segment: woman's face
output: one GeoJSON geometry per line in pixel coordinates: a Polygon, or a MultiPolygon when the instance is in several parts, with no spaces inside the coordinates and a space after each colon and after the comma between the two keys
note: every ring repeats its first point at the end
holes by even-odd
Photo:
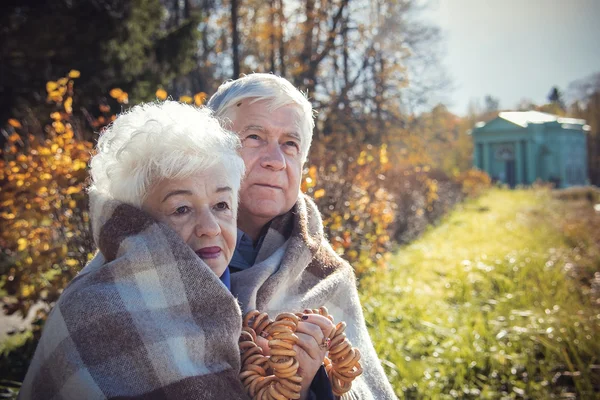
{"type": "Polygon", "coordinates": [[[219,277],[223,274],[231,259],[235,248],[237,231],[236,226],[237,195],[233,190],[234,185],[223,167],[215,166],[201,173],[195,174],[185,179],[168,179],[160,181],[152,187],[146,199],[142,205],[142,209],[150,214],[157,220],[167,224],[176,231],[179,235],[212,270],[219,277]]]}

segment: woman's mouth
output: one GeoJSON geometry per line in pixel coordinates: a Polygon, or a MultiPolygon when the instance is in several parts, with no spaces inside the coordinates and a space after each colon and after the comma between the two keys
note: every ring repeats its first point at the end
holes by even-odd
{"type": "Polygon", "coordinates": [[[200,249],[196,251],[196,253],[200,258],[205,259],[211,259],[218,258],[221,254],[221,248],[217,246],[213,246],[209,247],[205,247],[200,249]]]}

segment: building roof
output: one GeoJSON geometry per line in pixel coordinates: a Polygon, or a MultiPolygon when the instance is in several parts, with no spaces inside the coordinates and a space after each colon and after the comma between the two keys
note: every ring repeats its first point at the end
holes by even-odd
{"type": "Polygon", "coordinates": [[[526,127],[530,124],[541,124],[551,122],[557,122],[561,124],[581,125],[585,125],[585,119],[565,118],[550,114],[537,111],[510,111],[508,112],[500,112],[498,117],[520,126],[526,127]]]}

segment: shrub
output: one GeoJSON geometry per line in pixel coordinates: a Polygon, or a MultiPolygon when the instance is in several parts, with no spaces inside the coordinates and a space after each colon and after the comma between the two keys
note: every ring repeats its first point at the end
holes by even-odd
{"type": "Polygon", "coordinates": [[[385,256],[391,247],[392,241],[389,235],[389,226],[394,221],[396,205],[392,195],[385,189],[386,171],[390,168],[386,144],[379,147],[370,145],[356,146],[351,137],[345,135],[344,139],[331,135],[313,144],[309,165],[302,183],[302,189],[313,197],[323,216],[324,229],[335,251],[350,262],[359,276],[375,268],[385,266],[386,261],[385,256]]]}
{"type": "Polygon", "coordinates": [[[491,178],[484,171],[477,169],[471,169],[464,172],[458,176],[457,181],[461,186],[464,194],[469,197],[476,197],[480,195],[491,186],[491,178]]]}
{"type": "Polygon", "coordinates": [[[67,283],[72,279],[87,260],[92,249],[89,228],[89,216],[87,210],[87,200],[83,189],[87,175],[86,169],[92,147],[92,143],[76,138],[81,136],[75,128],[79,123],[73,116],[73,80],[77,75],[72,71],[70,76],[51,83],[47,86],[50,101],[54,107],[49,119],[42,123],[29,123],[24,126],[18,121],[10,120],[6,130],[8,138],[0,160],[0,217],[3,227],[0,237],[1,252],[0,257],[1,286],[5,293],[4,303],[9,313],[20,310],[25,316],[30,306],[40,300],[51,302],[56,300],[67,283]]]}

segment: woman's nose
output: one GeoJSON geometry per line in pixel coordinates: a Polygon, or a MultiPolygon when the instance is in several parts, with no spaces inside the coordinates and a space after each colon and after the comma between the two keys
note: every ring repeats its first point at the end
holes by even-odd
{"type": "Polygon", "coordinates": [[[220,227],[216,218],[211,211],[203,211],[196,217],[194,232],[198,237],[207,236],[217,236],[221,231],[220,227]]]}
{"type": "Polygon", "coordinates": [[[265,168],[276,170],[281,170],[285,168],[286,164],[285,157],[278,143],[273,143],[268,145],[265,149],[265,153],[262,158],[261,165],[265,168]]]}

